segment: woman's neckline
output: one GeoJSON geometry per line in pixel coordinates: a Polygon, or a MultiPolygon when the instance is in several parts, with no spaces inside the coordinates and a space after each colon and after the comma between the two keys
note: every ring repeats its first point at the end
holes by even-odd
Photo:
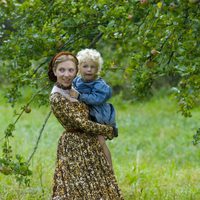
{"type": "Polygon", "coordinates": [[[57,82],[56,81],[55,86],[56,86],[61,89],[66,90],[70,90],[72,87],[72,85],[68,86],[65,86],[57,82]]]}

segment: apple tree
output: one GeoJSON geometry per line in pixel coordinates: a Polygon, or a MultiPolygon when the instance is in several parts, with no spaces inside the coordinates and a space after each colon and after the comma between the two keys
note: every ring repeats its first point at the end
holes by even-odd
{"type": "MultiPolygon", "coordinates": [[[[176,83],[173,88],[180,112],[187,117],[191,117],[191,109],[199,103],[200,93],[200,69],[199,65],[200,61],[200,39],[199,35],[200,29],[200,0],[168,0],[164,1],[158,0],[121,0],[117,1],[109,0],[101,0],[97,1],[91,0],[66,0],[68,1],[58,0],[54,1],[48,0],[16,0],[8,1],[4,0],[0,2],[0,49],[1,71],[0,80],[1,86],[5,88],[5,95],[9,103],[14,107],[17,102],[24,96],[21,90],[24,86],[31,88],[32,94],[29,101],[23,107],[15,122],[9,125],[5,132],[5,141],[3,145],[3,153],[0,162],[0,170],[6,174],[15,174],[21,181],[23,177],[30,175],[29,164],[19,154],[14,161],[11,145],[9,145],[9,138],[13,136],[15,125],[23,113],[30,109],[30,104],[34,101],[39,105],[48,104],[48,96],[52,83],[49,82],[47,75],[48,63],[53,55],[59,51],[66,50],[75,53],[83,48],[96,48],[101,52],[104,58],[105,62],[102,74],[114,88],[117,87],[124,91],[130,91],[132,100],[142,99],[151,94],[151,90],[152,86],[158,79],[166,77],[176,77],[176,83]]],[[[196,132],[194,140],[194,144],[199,142],[199,131],[196,132]]]]}

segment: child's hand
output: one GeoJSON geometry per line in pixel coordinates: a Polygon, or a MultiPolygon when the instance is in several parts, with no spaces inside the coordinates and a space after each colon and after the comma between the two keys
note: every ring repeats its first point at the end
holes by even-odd
{"type": "Polygon", "coordinates": [[[72,102],[77,102],[79,101],[75,98],[71,97],[68,99],[72,102]]]}
{"type": "Polygon", "coordinates": [[[114,126],[113,129],[114,137],[118,137],[118,128],[114,126]]]}
{"type": "Polygon", "coordinates": [[[71,90],[70,88],[69,94],[70,96],[76,99],[78,98],[79,94],[78,90],[77,92],[73,87],[71,90]]]}

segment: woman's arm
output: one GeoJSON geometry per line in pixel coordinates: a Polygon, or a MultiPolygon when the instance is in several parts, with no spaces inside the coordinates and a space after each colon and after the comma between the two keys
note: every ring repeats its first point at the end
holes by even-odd
{"type": "Polygon", "coordinates": [[[63,96],[57,93],[58,94],[53,94],[50,99],[51,104],[54,115],[55,115],[62,125],[63,127],[67,129],[66,125],[67,125],[71,124],[74,129],[80,130],[87,134],[94,135],[102,135],[111,140],[114,136],[113,129],[111,126],[99,124],[92,121],[88,120],[87,116],[82,109],[83,109],[82,105],[80,103],[72,102],[67,101],[63,96]]]}

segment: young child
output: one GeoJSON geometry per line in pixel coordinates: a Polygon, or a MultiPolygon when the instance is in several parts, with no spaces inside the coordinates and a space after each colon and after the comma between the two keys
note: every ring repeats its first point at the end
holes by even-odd
{"type": "MultiPolygon", "coordinates": [[[[91,120],[102,124],[106,124],[110,125],[114,128],[115,136],[116,138],[118,135],[118,130],[116,126],[115,117],[115,111],[113,105],[105,102],[111,97],[112,93],[110,86],[106,84],[106,83],[102,78],[98,77],[98,74],[102,68],[103,60],[99,52],[94,49],[85,49],[78,52],[77,56],[79,63],[79,74],[81,75],[76,77],[73,82],[73,86],[78,93],[72,90],[71,96],[77,97],[79,101],[81,101],[89,105],[90,113],[91,120]]],[[[112,168],[112,163],[111,156],[110,152],[105,142],[105,138],[103,136],[99,135],[98,139],[103,149],[105,155],[112,168]]]]}

